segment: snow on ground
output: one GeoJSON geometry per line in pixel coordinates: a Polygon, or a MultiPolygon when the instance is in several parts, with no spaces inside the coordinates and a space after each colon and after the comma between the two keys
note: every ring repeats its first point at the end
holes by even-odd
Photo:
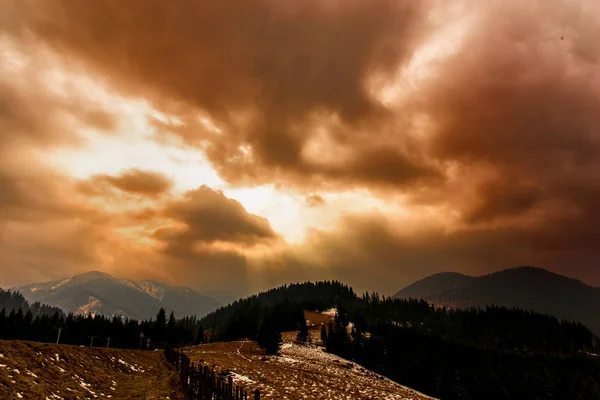
{"type": "Polygon", "coordinates": [[[92,314],[94,317],[98,311],[102,308],[102,304],[101,301],[93,296],[88,296],[88,302],[85,304],[79,306],[75,311],[76,315],[77,314],[83,315],[92,314]]]}
{"type": "Polygon", "coordinates": [[[230,371],[227,375],[227,376],[231,376],[234,383],[240,385],[251,383],[257,383],[254,381],[246,376],[238,374],[234,372],[230,371]]]}
{"type": "Polygon", "coordinates": [[[337,309],[338,308],[334,307],[322,312],[321,314],[332,317],[335,317],[337,313],[337,309]]]}
{"type": "Polygon", "coordinates": [[[175,372],[167,367],[166,361],[161,353],[144,351],[96,348],[17,341],[0,341],[0,351],[3,355],[0,370],[0,399],[16,399],[20,393],[25,399],[75,399],[88,400],[104,398],[114,398],[129,399],[133,398],[164,399],[168,396],[172,399],[178,399],[182,397],[175,372]]]}
{"type": "Polygon", "coordinates": [[[251,392],[258,388],[261,392],[261,399],[287,398],[292,399],[373,399],[400,400],[423,400],[431,398],[374,373],[354,363],[326,352],[321,347],[299,345],[288,341],[283,345],[279,356],[265,356],[255,343],[247,342],[216,343],[190,347],[185,350],[193,360],[215,368],[226,375],[241,376],[247,380],[235,379],[236,383],[251,392]]]}

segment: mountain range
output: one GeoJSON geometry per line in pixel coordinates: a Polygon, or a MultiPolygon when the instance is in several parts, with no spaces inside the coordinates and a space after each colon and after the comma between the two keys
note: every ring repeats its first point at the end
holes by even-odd
{"type": "Polygon", "coordinates": [[[214,300],[204,296],[188,287],[176,287],[152,280],[135,281],[118,279],[102,272],[93,271],[58,280],[16,287],[11,290],[20,292],[28,301],[40,303],[58,307],[67,312],[72,312],[78,314],[88,314],[119,315],[136,319],[145,319],[154,318],[161,307],[168,312],[173,311],[178,318],[187,315],[202,316],[218,308],[220,304],[214,300]]]}
{"type": "Polygon", "coordinates": [[[393,297],[400,298],[421,298],[433,304],[454,308],[482,307],[494,305],[535,311],[552,315],[560,319],[565,319],[582,322],[596,334],[600,336],[600,288],[589,286],[578,280],[553,273],[543,269],[534,267],[518,267],[476,277],[452,272],[446,272],[432,275],[416,282],[397,292],[393,297]]]}

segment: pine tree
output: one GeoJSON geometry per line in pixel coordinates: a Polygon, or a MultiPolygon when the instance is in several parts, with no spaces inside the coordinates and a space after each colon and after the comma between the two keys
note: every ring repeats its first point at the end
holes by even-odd
{"type": "Polygon", "coordinates": [[[203,344],[205,341],[205,334],[202,323],[200,325],[194,341],[194,344],[198,345],[199,344],[203,344]]]}
{"type": "Polygon", "coordinates": [[[155,341],[163,341],[167,338],[165,336],[166,326],[166,311],[161,307],[157,315],[156,320],[154,324],[154,331],[155,341]]]}
{"type": "Polygon", "coordinates": [[[265,353],[269,355],[277,355],[281,349],[282,343],[282,338],[281,333],[277,327],[276,321],[272,314],[266,313],[260,326],[257,337],[257,342],[260,347],[265,350],[265,353]]]}
{"type": "Polygon", "coordinates": [[[301,343],[306,343],[308,340],[310,335],[309,330],[308,323],[307,325],[306,320],[304,320],[302,324],[302,321],[299,325],[299,331],[296,337],[297,341],[301,343]]]}
{"type": "Polygon", "coordinates": [[[321,330],[320,334],[321,340],[324,346],[326,346],[326,345],[328,338],[327,330],[325,325],[324,324],[321,326],[321,330]]]}
{"type": "Polygon", "coordinates": [[[177,322],[175,318],[174,311],[171,311],[166,325],[167,331],[167,336],[168,340],[170,343],[174,343],[178,341],[177,334],[177,322]]]}

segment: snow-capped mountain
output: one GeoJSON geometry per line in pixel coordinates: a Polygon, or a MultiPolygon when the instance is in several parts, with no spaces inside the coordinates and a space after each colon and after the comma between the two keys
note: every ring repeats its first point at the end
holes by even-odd
{"type": "Polygon", "coordinates": [[[131,318],[140,319],[154,318],[162,306],[167,312],[174,311],[177,316],[193,315],[202,316],[217,308],[220,304],[214,300],[210,299],[187,287],[175,287],[159,282],[148,280],[136,282],[129,280],[119,280],[105,273],[94,271],[54,281],[39,283],[16,287],[12,289],[21,292],[26,299],[32,302],[37,301],[42,303],[59,307],[67,312],[86,314],[120,315],[131,318]]]}

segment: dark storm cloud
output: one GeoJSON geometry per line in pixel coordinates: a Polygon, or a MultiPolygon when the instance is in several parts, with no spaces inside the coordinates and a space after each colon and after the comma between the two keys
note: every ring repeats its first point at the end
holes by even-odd
{"type": "Polygon", "coordinates": [[[159,173],[144,171],[137,169],[133,169],[124,172],[118,176],[102,175],[95,176],[94,180],[105,182],[122,191],[134,194],[146,195],[151,197],[166,193],[172,186],[172,182],[165,176],[159,173]]]}
{"type": "MultiPolygon", "coordinates": [[[[385,107],[372,96],[368,82],[373,78],[390,79],[439,28],[454,21],[449,17],[440,25],[431,24],[430,14],[446,12],[443,2],[373,1],[313,1],[291,2],[256,0],[242,2],[178,1],[13,1],[5,2],[0,21],[5,33],[17,41],[33,40],[83,62],[95,76],[104,76],[116,91],[150,99],[156,107],[178,114],[183,126],[162,125],[195,146],[200,144],[219,173],[231,183],[274,183],[285,186],[304,186],[323,192],[332,188],[382,189],[406,196],[416,208],[424,204],[456,216],[456,230],[433,229],[423,235],[401,234],[382,217],[350,217],[328,232],[314,232],[297,257],[270,260],[273,264],[311,266],[307,278],[332,276],[365,286],[392,292],[414,279],[445,269],[479,273],[520,264],[534,264],[600,284],[596,263],[600,221],[595,205],[600,201],[600,46],[600,9],[596,3],[577,0],[460,2],[471,25],[455,53],[434,63],[435,70],[413,88],[406,88],[400,109],[385,107]],[[430,122],[420,138],[407,135],[416,116],[426,116],[430,122]],[[208,115],[221,132],[212,132],[197,122],[197,114],[208,115]]],[[[193,266],[203,263],[202,273],[223,262],[248,286],[248,258],[222,243],[245,248],[279,240],[267,221],[246,212],[240,204],[204,186],[162,210],[139,214],[141,219],[165,216],[175,223],[155,233],[155,238],[164,245],[164,253],[182,265],[180,271],[194,271],[193,266]]],[[[59,133],[53,108],[22,100],[23,90],[0,90],[0,120],[4,132],[19,132],[51,142],[72,139],[59,133]]],[[[24,202],[24,195],[5,184],[4,204],[24,202]]],[[[82,119],[96,126],[112,126],[92,111],[80,114],[82,119]]],[[[272,273],[281,280],[294,275],[283,266],[272,273]]],[[[226,272],[214,280],[225,283],[226,272]]]]}
{"type": "Polygon", "coordinates": [[[185,103],[193,109],[206,110],[222,129],[222,135],[210,142],[206,153],[222,175],[232,182],[253,181],[263,182],[269,179],[298,180],[309,176],[364,182],[373,180],[401,186],[437,172],[417,154],[409,154],[397,142],[394,149],[382,149],[379,143],[360,143],[366,153],[357,152],[339,168],[320,165],[306,160],[302,153],[310,134],[304,123],[316,113],[338,118],[341,128],[335,140],[357,146],[356,135],[366,135],[386,128],[394,119],[393,115],[371,96],[366,80],[373,74],[392,76],[400,65],[407,61],[416,47],[427,35],[425,10],[417,2],[393,0],[348,2],[344,1],[325,2],[314,0],[293,3],[267,0],[236,2],[181,1],[174,3],[138,0],[125,2],[104,0],[99,2],[45,1],[13,2],[6,6],[6,15],[17,20],[6,24],[11,33],[22,36],[29,32],[58,49],[81,58],[98,71],[109,76],[121,90],[149,97],[160,103],[165,99],[185,103]],[[239,161],[240,145],[251,145],[252,161],[239,161]]]}
{"type": "MultiPolygon", "coordinates": [[[[58,98],[40,89],[41,82],[37,82],[33,85],[35,78],[31,77],[28,81],[28,86],[13,84],[7,79],[0,78],[0,143],[6,146],[11,142],[28,140],[35,146],[48,147],[60,145],[78,145],[82,143],[82,139],[72,127],[74,120],[86,127],[93,127],[101,130],[110,131],[116,127],[116,121],[114,115],[93,105],[88,105],[82,100],[67,100],[58,98]]],[[[1,68],[0,73],[4,73],[1,68]]]]}
{"type": "Polygon", "coordinates": [[[279,236],[272,229],[267,219],[248,213],[238,201],[228,198],[220,191],[216,191],[206,186],[202,186],[197,189],[189,192],[182,198],[165,207],[163,211],[164,215],[184,225],[183,229],[166,228],[156,232],[155,237],[168,243],[171,248],[180,248],[184,247],[189,249],[191,244],[198,242],[210,244],[216,242],[229,242],[249,246],[278,240],[279,236]]]}
{"type": "Polygon", "coordinates": [[[198,282],[197,287],[205,293],[221,299],[232,300],[238,295],[249,294],[257,287],[251,283],[256,275],[249,264],[249,256],[244,252],[257,246],[270,246],[283,243],[281,238],[275,233],[266,219],[247,212],[240,203],[227,197],[220,191],[216,191],[206,186],[202,186],[195,190],[187,192],[185,196],[166,205],[160,212],[161,216],[169,218],[173,223],[153,231],[152,237],[162,245],[159,253],[166,257],[164,264],[169,266],[169,271],[177,280],[198,282]]]}

